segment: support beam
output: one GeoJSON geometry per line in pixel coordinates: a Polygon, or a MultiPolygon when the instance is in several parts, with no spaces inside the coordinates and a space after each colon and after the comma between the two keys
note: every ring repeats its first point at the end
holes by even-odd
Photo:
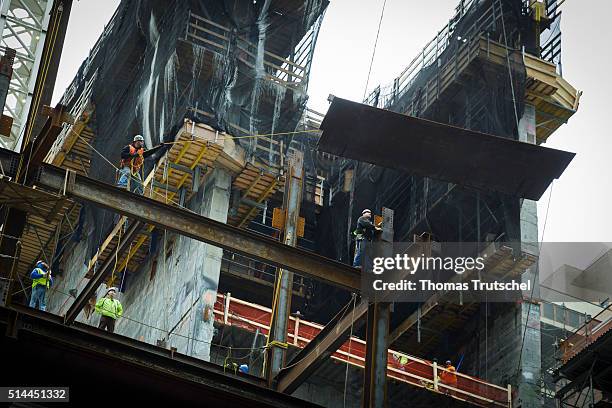
{"type": "Polygon", "coordinates": [[[363,300],[356,305],[354,309],[351,307],[352,301],[331,320],[316,337],[305,346],[292,360],[285,369],[281,370],[277,378],[277,391],[289,394],[291,394],[335,352],[348,338],[351,326],[357,331],[360,327],[356,323],[365,315],[368,309],[368,302],[363,300]]]}
{"type": "Polygon", "coordinates": [[[18,180],[24,180],[27,175],[25,172],[36,167],[42,163],[61,131],[63,123],[74,123],[74,119],[66,112],[66,107],[60,104],[53,108],[45,105],[42,110],[42,114],[48,117],[36,138],[32,140],[25,146],[21,171],[17,176],[18,180]]]}
{"type": "MultiPolygon", "coordinates": [[[[115,264],[115,257],[109,256],[105,261],[101,267],[89,281],[85,287],[72,304],[66,314],[65,319],[65,324],[71,324],[76,318],[85,305],[98,288],[106,276],[111,270],[115,264]]],[[[137,221],[131,224],[116,250],[117,252],[117,257],[120,257],[130,246],[140,231],[143,226],[143,222],[137,221]]]]}
{"type": "MultiPolygon", "coordinates": [[[[268,374],[269,384],[271,385],[273,379],[280,371],[284,363],[286,347],[281,347],[277,344],[285,344],[287,340],[287,333],[289,316],[291,309],[291,300],[293,284],[293,272],[280,268],[277,273],[274,297],[276,312],[272,316],[269,338],[273,339],[272,346],[269,352],[270,362],[268,374]]],[[[304,167],[304,154],[298,151],[289,156],[287,173],[288,179],[285,185],[285,190],[283,207],[285,211],[284,233],[283,240],[284,244],[294,247],[297,245],[297,228],[302,198],[304,167]]]]}
{"type": "Polygon", "coordinates": [[[266,237],[221,223],[180,208],[175,207],[132,193],[84,176],[72,173],[65,187],[66,170],[49,165],[43,165],[38,184],[57,191],[63,191],[70,196],[145,222],[170,231],[275,265],[289,269],[298,274],[318,279],[350,291],[359,292],[361,283],[360,271],[349,266],[304,250],[288,246],[266,237]]]}
{"type": "Polygon", "coordinates": [[[70,402],[77,406],[84,406],[91,401],[91,394],[86,391],[92,383],[99,383],[113,377],[113,385],[122,389],[128,389],[139,394],[141,405],[166,406],[196,406],[205,401],[211,406],[224,406],[258,408],[276,408],[280,407],[295,408],[317,407],[318,405],[267,389],[264,380],[252,375],[234,375],[227,372],[222,365],[212,363],[171,350],[124,336],[100,330],[95,327],[77,322],[71,326],[63,326],[61,317],[16,304],[9,309],[0,307],[0,331],[5,332],[13,319],[17,339],[9,339],[0,335],[0,347],[20,357],[22,364],[16,365],[11,373],[16,383],[26,383],[31,376],[29,369],[34,363],[44,367],[48,378],[62,378],[62,384],[70,388],[70,402]]]}
{"type": "Polygon", "coordinates": [[[364,375],[364,385],[362,399],[362,407],[375,408],[381,408],[386,406],[386,397],[387,389],[386,376],[388,353],[388,334],[391,304],[386,302],[377,302],[368,307],[367,329],[366,342],[366,357],[364,375]]]}
{"type": "MultiPolygon", "coordinates": [[[[388,339],[390,319],[392,304],[387,301],[379,301],[369,305],[367,312],[366,351],[364,373],[364,385],[362,397],[362,407],[381,408],[386,406],[387,398],[387,373],[388,351],[388,339]]],[[[379,239],[388,243],[393,243],[394,235],[394,210],[383,207],[382,211],[383,215],[382,232],[379,239]]],[[[383,255],[392,256],[392,247],[386,246],[383,250],[383,255]]]]}

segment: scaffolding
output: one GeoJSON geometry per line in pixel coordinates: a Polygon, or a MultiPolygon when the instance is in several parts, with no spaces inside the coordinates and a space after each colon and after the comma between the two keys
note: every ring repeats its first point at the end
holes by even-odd
{"type": "Polygon", "coordinates": [[[49,0],[8,0],[2,2],[2,8],[0,12],[0,51],[5,52],[8,48],[16,50],[13,74],[4,108],[5,113],[13,118],[10,138],[0,137],[0,147],[11,149],[15,149],[22,137],[32,100],[36,79],[39,71],[43,47],[45,43],[49,21],[49,15],[53,2],[49,0]]]}

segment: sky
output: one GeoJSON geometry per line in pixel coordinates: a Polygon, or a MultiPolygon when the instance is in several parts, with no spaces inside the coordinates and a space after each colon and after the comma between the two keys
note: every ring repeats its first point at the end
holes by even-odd
{"type": "MultiPolygon", "coordinates": [[[[575,158],[564,173],[542,197],[538,204],[540,239],[551,242],[612,242],[612,218],[609,213],[612,202],[612,142],[606,119],[612,112],[608,99],[612,92],[612,83],[607,76],[612,60],[608,39],[612,36],[612,29],[607,20],[612,10],[612,3],[608,0],[590,0],[585,8],[583,0],[567,0],[562,6],[561,28],[563,33],[563,77],[583,93],[578,112],[564,125],[551,136],[545,146],[577,153],[575,158]]],[[[369,68],[384,0],[330,0],[316,45],[309,86],[309,107],[323,113],[327,110],[329,94],[361,102],[365,91],[369,68]]],[[[426,2],[414,0],[387,0],[369,81],[368,92],[378,85],[390,83],[449,20],[459,0],[439,0],[426,2]]],[[[119,0],[80,0],[73,3],[68,29],[54,94],[54,102],[60,98],[112,15],[119,0]]]]}

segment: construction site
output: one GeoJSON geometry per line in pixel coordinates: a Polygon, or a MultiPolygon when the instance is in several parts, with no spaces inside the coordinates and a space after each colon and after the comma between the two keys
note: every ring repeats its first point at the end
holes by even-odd
{"type": "MultiPolygon", "coordinates": [[[[580,111],[581,90],[561,70],[563,0],[457,0],[446,25],[429,29],[430,41],[419,50],[401,50],[414,56],[397,76],[369,89],[363,101],[330,94],[326,113],[309,106],[309,84],[319,33],[335,0],[122,0],[57,105],[51,102],[74,0],[1,0],[0,101],[5,107],[0,123],[0,328],[4,387],[65,387],[70,404],[81,406],[108,397],[123,407],[122,397],[169,406],[298,407],[432,407],[578,408],[612,406],[612,296],[565,294],[567,302],[547,298],[538,286],[540,249],[538,201],[574,159],[574,153],[542,146],[580,111]],[[364,286],[369,251],[375,243],[407,243],[408,253],[431,255],[446,243],[462,243],[456,256],[483,257],[487,277],[530,283],[531,291],[514,291],[506,301],[482,301],[438,289],[424,300],[402,301],[368,296],[364,286]],[[372,214],[373,239],[360,237],[360,220],[372,214]]],[[[576,279],[611,282],[612,250],[573,274],[576,279]]],[[[14,406],[53,406],[58,399],[40,399],[26,392],[6,400],[14,406]]],[[[466,277],[481,273],[469,268],[466,277]]]]}

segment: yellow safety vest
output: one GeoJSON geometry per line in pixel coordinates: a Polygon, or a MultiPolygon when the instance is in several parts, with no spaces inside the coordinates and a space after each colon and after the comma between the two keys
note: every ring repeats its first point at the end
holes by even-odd
{"type": "MultiPolygon", "coordinates": [[[[41,285],[46,286],[47,290],[49,288],[50,284],[50,279],[47,277],[40,277],[42,278],[33,279],[32,285],[32,289],[34,289],[37,285],[41,285]]],[[[40,268],[36,268],[35,270],[39,273],[41,274],[46,273],[40,268]]]]}

